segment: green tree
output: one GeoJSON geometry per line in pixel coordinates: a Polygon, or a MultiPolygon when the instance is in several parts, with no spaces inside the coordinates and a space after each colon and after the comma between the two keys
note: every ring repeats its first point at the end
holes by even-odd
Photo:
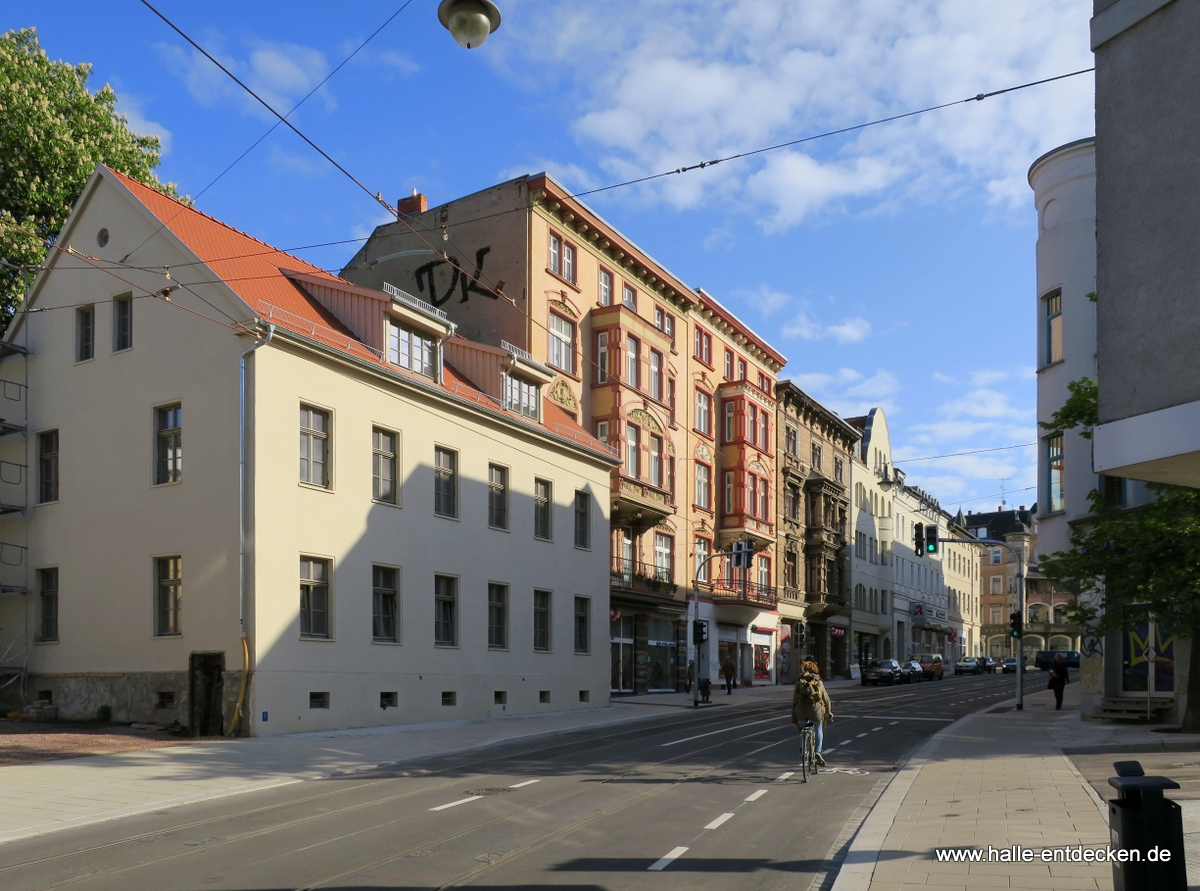
{"type": "Polygon", "coordinates": [[[6,327],[45,256],[45,242],[56,237],[97,163],[103,163],[165,193],[178,197],[174,185],[160,183],[153,172],[160,162],[160,139],[131,132],[124,116],[115,112],[116,94],[107,84],[93,94],[86,89],[92,65],[49,61],[33,28],[0,34],[0,330],[6,327]]]}
{"type": "MultiPolygon", "coordinates": [[[[1100,633],[1123,632],[1152,616],[1157,622],[1172,621],[1179,637],[1192,639],[1188,678],[1200,680],[1200,490],[1153,483],[1147,487],[1156,497],[1151,503],[1127,510],[1109,504],[1098,490],[1090,493],[1091,515],[1071,532],[1071,550],[1040,558],[1040,569],[1048,578],[1078,593],[1092,595],[1065,610],[1071,619],[1100,633]]],[[[1098,422],[1098,393],[1095,381],[1086,378],[1069,384],[1071,397],[1043,428],[1057,432],[1082,427],[1081,435],[1090,438],[1092,429],[1098,422]]],[[[1200,682],[1189,682],[1184,729],[1200,732],[1200,682]]]]}

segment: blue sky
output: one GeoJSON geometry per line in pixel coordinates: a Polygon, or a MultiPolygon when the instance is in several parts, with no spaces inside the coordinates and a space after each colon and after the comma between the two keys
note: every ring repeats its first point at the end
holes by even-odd
{"type": "MultiPolygon", "coordinates": [[[[889,415],[896,463],[949,508],[994,509],[1004,488],[1010,505],[1034,503],[1035,448],[905,464],[907,458],[1034,442],[1035,219],[1025,175],[1031,161],[1052,147],[1093,133],[1092,79],[1085,76],[588,198],[595,208],[683,279],[716,295],[790,358],[784,373],[844,416],[882,404],[889,415]]],[[[504,24],[481,49],[465,51],[438,25],[435,0],[416,0],[295,114],[295,123],[366,185],[392,201],[418,187],[436,204],[521,173],[548,170],[571,188],[581,190],[1091,66],[1088,0],[689,0],[604,0],[501,0],[504,24]]],[[[135,0],[117,0],[103,10],[71,0],[53,7],[3,0],[0,28],[35,26],[51,58],[94,63],[93,89],[110,82],[133,128],[163,136],[166,149],[160,175],[194,197],[271,125],[265,112],[135,0]]],[[[273,103],[288,109],[402,5],[403,0],[362,0],[353,4],[161,0],[159,8],[273,103]]],[[[365,236],[385,216],[378,206],[292,134],[280,128],[196,201],[198,208],[286,249],[365,236]]],[[[351,244],[299,252],[317,264],[338,269],[357,247],[351,244]]]]}

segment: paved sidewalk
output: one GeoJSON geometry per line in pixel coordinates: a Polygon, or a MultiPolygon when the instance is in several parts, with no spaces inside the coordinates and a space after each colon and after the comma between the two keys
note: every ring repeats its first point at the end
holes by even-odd
{"type": "MultiPolygon", "coordinates": [[[[348,772],[578,730],[607,727],[652,717],[680,716],[692,712],[691,694],[678,693],[614,699],[609,708],[543,715],[297,734],[256,739],[230,740],[0,768],[0,843],[121,817],[348,772]]],[[[790,687],[766,686],[736,690],[731,696],[713,694],[712,704],[701,708],[717,710],[790,696],[790,687]]]]}

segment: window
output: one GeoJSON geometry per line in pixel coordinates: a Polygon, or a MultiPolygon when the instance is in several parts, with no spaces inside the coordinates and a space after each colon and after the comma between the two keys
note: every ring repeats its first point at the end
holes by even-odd
{"type": "Polygon", "coordinates": [[[1063,357],[1062,322],[1061,290],[1056,290],[1044,298],[1046,310],[1046,365],[1062,361],[1063,357]]]}
{"type": "Polygon", "coordinates": [[[434,640],[435,646],[457,646],[457,579],[453,577],[435,575],[435,617],[434,640]]]}
{"type": "Polygon", "coordinates": [[[748,405],[747,432],[747,438],[751,445],[758,446],[758,438],[757,407],[753,405],[748,405]]]}
{"type": "Polygon", "coordinates": [[[997,565],[1001,563],[1001,557],[1002,553],[1000,548],[993,548],[991,551],[991,562],[993,565],[997,565]]]}
{"type": "Polygon", "coordinates": [[[769,452],[769,417],[766,409],[759,411],[759,437],[761,449],[765,452],[769,452]]]}
{"type": "Polygon", "coordinates": [[[38,456],[39,478],[38,497],[39,503],[47,503],[59,501],[59,434],[56,429],[38,434],[38,456]]]}
{"type": "Polygon", "coordinates": [[[39,595],[38,640],[43,641],[58,641],[58,568],[47,568],[38,570],[39,595]]]}
{"type": "Polygon", "coordinates": [[[785,449],[788,454],[798,457],[798,432],[796,428],[789,426],[785,427],[785,449]]]}
{"type": "Polygon", "coordinates": [[[550,628],[551,592],[542,590],[534,590],[533,638],[535,651],[549,652],[551,644],[550,628]]]}
{"type": "Polygon", "coordinates": [[[990,608],[990,623],[994,625],[1000,624],[1001,620],[1001,608],[994,606],[990,608]]]}
{"type": "Polygon", "coordinates": [[[724,374],[727,380],[733,380],[734,364],[734,356],[731,350],[726,349],[724,353],[724,374]]]}
{"type": "Polygon", "coordinates": [[[696,390],[695,395],[695,413],[696,417],[695,424],[697,430],[707,435],[711,435],[711,413],[712,397],[706,393],[700,390],[696,390]]]}
{"type": "Polygon", "coordinates": [[[306,406],[300,405],[300,481],[313,485],[328,488],[330,475],[328,471],[329,455],[329,413],[306,406]]]}
{"type": "Polygon", "coordinates": [[[758,387],[766,393],[770,394],[771,392],[770,380],[761,370],[758,374],[758,387]]]}
{"type": "Polygon", "coordinates": [[[562,250],[562,277],[572,284],[576,281],[575,249],[572,245],[564,244],[562,250]]]}
{"type": "Polygon", "coordinates": [[[724,440],[726,444],[734,442],[735,428],[735,404],[731,401],[724,402],[724,440]]]}
{"type": "Polygon", "coordinates": [[[557,275],[562,275],[562,241],[560,237],[551,233],[549,241],[549,256],[548,261],[550,270],[557,275]]]}
{"type": "Polygon", "coordinates": [[[662,376],[661,372],[662,364],[662,355],[658,352],[650,349],[649,354],[650,375],[649,386],[649,393],[655,400],[661,402],[663,397],[662,388],[662,376]]]}
{"type": "Polygon", "coordinates": [[[586,654],[590,652],[590,643],[589,598],[576,596],[574,600],[574,649],[577,654],[586,654]]]}
{"type": "Polygon", "coordinates": [[[574,538],[575,548],[590,549],[590,508],[591,498],[589,493],[581,491],[576,491],[574,505],[574,538]]]}
{"type": "Polygon", "coordinates": [[[1002,580],[1000,576],[992,576],[990,580],[990,594],[997,595],[1002,594],[1002,580]]]}
{"type": "Polygon", "coordinates": [[[601,421],[596,423],[596,438],[607,443],[609,432],[609,423],[606,421],[601,421]]]}
{"type": "Polygon", "coordinates": [[[785,586],[793,588],[798,588],[798,555],[796,551],[792,550],[787,550],[785,557],[785,586]]]}
{"type": "Polygon", "coordinates": [[[640,344],[637,338],[627,335],[625,379],[628,384],[634,388],[638,388],[640,383],[639,378],[639,360],[640,344]]]}
{"type": "Polygon", "coordinates": [[[844,483],[844,461],[840,458],[835,458],[833,463],[834,465],[834,477],[836,481],[844,483]]]}
{"type": "Polygon", "coordinates": [[[696,506],[707,510],[711,509],[710,490],[710,468],[706,465],[698,463],[695,466],[695,502],[696,506]]]}
{"type": "Polygon", "coordinates": [[[398,584],[398,571],[394,568],[379,566],[372,566],[373,584],[372,608],[373,614],[373,637],[374,641],[394,642],[398,640],[397,622],[398,584]]]}
{"type": "Polygon", "coordinates": [[[76,311],[76,361],[81,362],[93,359],[95,350],[95,310],[94,306],[79,307],[76,311]]]}
{"type": "Polygon", "coordinates": [[[672,577],[673,547],[673,537],[656,532],[655,539],[655,579],[662,581],[670,581],[672,577]]]}
{"type": "Polygon", "coordinates": [[[661,437],[652,434],[650,437],[650,452],[649,456],[650,484],[657,488],[662,488],[662,451],[663,442],[661,437]]]}
{"type": "Polygon", "coordinates": [[[444,516],[453,518],[457,516],[457,453],[448,449],[437,447],[435,451],[435,513],[444,516]]]}
{"type": "Polygon", "coordinates": [[[1051,513],[1064,510],[1063,473],[1063,434],[1056,434],[1046,438],[1047,454],[1047,510],[1051,513]]]}
{"type": "Polygon", "coordinates": [[[613,277],[611,273],[602,269],[599,272],[599,281],[598,288],[600,305],[605,306],[611,306],[613,290],[613,277]]]}
{"type": "Polygon", "coordinates": [[[1125,503],[1124,484],[1125,479],[1101,474],[1099,487],[1105,503],[1117,507],[1123,507],[1125,503]]]}
{"type": "Polygon", "coordinates": [[[394,432],[373,428],[372,435],[373,453],[372,458],[373,496],[374,500],[392,504],[397,504],[397,447],[397,436],[394,432]]]}
{"type": "Polygon", "coordinates": [[[132,295],[124,295],[113,299],[113,351],[117,352],[130,349],[133,345],[132,295]]]}
{"type": "Polygon", "coordinates": [[[494,528],[503,529],[508,529],[507,509],[508,505],[508,472],[506,468],[492,464],[489,467],[489,502],[488,525],[494,528]]]}
{"type": "Polygon", "coordinates": [[[507,649],[507,624],[508,586],[500,584],[488,583],[488,649],[507,649]]]}
{"type": "Polygon", "coordinates": [[[379,695],[380,697],[380,709],[394,708],[398,707],[398,691],[381,691],[379,695]]]}
{"type": "Polygon", "coordinates": [[[627,423],[625,470],[626,475],[636,478],[640,478],[639,460],[640,456],[640,429],[634,425],[627,423]]]}
{"type": "Polygon", "coordinates": [[[596,355],[597,359],[596,372],[596,382],[600,384],[607,382],[608,378],[609,358],[608,352],[609,344],[609,336],[608,332],[601,332],[597,334],[597,344],[596,355]]]}
{"type": "Polygon", "coordinates": [[[300,557],[300,627],[302,637],[317,638],[329,638],[329,560],[308,557],[300,557]]]}
{"type": "Polygon", "coordinates": [[[800,516],[801,495],[799,486],[795,484],[788,484],[785,495],[785,512],[788,519],[799,522],[800,516]]]}
{"type": "Polygon", "coordinates": [[[310,691],[309,696],[309,705],[310,709],[330,709],[330,693],[326,691],[318,692],[314,692],[310,691]]]}
{"type": "Polygon", "coordinates": [[[664,313],[663,328],[664,333],[668,336],[671,342],[673,346],[675,341],[674,332],[674,319],[672,315],[668,313],[664,313]]]}
{"type": "Polygon", "coordinates": [[[698,327],[694,331],[694,356],[705,364],[711,366],[711,351],[712,347],[711,334],[698,327]]]}
{"type": "Polygon", "coordinates": [[[770,587],[770,559],[764,555],[757,558],[758,584],[763,587],[770,587]]]}
{"type": "Polygon", "coordinates": [[[540,386],[520,379],[510,374],[506,376],[506,409],[520,414],[535,420],[539,420],[540,394],[540,386]]]}
{"type": "Polygon", "coordinates": [[[747,374],[747,365],[745,361],[739,359],[737,364],[738,368],[738,373],[737,378],[739,381],[746,380],[747,374]]]}
{"type": "Polygon", "coordinates": [[[390,363],[428,377],[434,377],[434,360],[435,346],[433,338],[393,322],[389,322],[388,359],[390,363]]]}
{"type": "Polygon", "coordinates": [[[676,491],[675,484],[675,457],[668,455],[667,460],[667,487],[671,495],[673,502],[674,500],[676,491]]]}
{"type": "Polygon", "coordinates": [[[456,691],[441,691],[441,705],[447,707],[452,707],[456,706],[456,691]]]}
{"type": "Polygon", "coordinates": [[[156,440],[155,484],[178,482],[181,478],[182,453],[181,448],[181,405],[175,405],[157,409],[155,413],[157,435],[156,440]]]}
{"type": "Polygon", "coordinates": [[[676,408],[675,396],[676,392],[675,387],[675,380],[672,378],[668,378],[667,402],[669,413],[669,418],[672,425],[675,423],[675,406],[676,408]]]}
{"type": "Polygon", "coordinates": [[[695,561],[695,580],[699,582],[708,582],[710,577],[709,563],[711,545],[709,540],[702,538],[696,538],[694,543],[695,561]]]}
{"type": "Polygon", "coordinates": [[[755,513],[757,505],[757,479],[755,475],[751,474],[747,474],[746,483],[745,508],[745,512],[753,516],[755,513]]]}
{"type": "Polygon", "coordinates": [[[761,479],[759,513],[759,518],[765,521],[770,521],[769,504],[768,479],[761,479]]]}
{"type": "Polygon", "coordinates": [[[550,350],[549,360],[550,364],[570,374],[574,374],[574,327],[572,323],[557,314],[551,313],[550,318],[549,344],[550,350]]]}
{"type": "Polygon", "coordinates": [[[637,299],[636,290],[627,284],[623,284],[622,304],[628,308],[636,312],[637,308],[637,299]]]}
{"type": "Polygon", "coordinates": [[[734,509],[734,474],[731,470],[724,473],[724,513],[731,514],[734,509]]]}
{"type": "Polygon", "coordinates": [[[552,496],[552,482],[540,479],[534,479],[534,534],[537,539],[551,540],[551,514],[553,501],[552,496]]]}

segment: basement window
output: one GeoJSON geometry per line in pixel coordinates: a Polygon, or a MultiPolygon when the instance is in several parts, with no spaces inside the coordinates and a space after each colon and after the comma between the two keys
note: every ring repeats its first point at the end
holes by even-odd
{"type": "Polygon", "coordinates": [[[507,695],[506,691],[494,691],[494,704],[499,705],[505,705],[507,702],[507,695]]]}
{"type": "Polygon", "coordinates": [[[449,706],[451,707],[456,706],[456,691],[443,691],[441,695],[441,704],[444,706],[449,706]]]}
{"type": "Polygon", "coordinates": [[[551,691],[544,690],[539,692],[539,702],[542,704],[549,704],[551,701],[551,691]]]}
{"type": "Polygon", "coordinates": [[[53,695],[51,690],[43,690],[37,692],[37,700],[39,703],[52,704],[53,700],[53,695]]]}
{"type": "Polygon", "coordinates": [[[310,692],[309,697],[309,705],[310,709],[330,709],[330,692],[310,692]]]}
{"type": "Polygon", "coordinates": [[[590,690],[579,690],[579,701],[582,703],[586,703],[590,702],[590,690]]]}
{"type": "Polygon", "coordinates": [[[395,690],[388,692],[380,692],[380,708],[385,709],[398,707],[398,694],[395,690]]]}
{"type": "Polygon", "coordinates": [[[158,691],[156,694],[156,708],[160,709],[173,708],[176,703],[175,693],[172,691],[158,691]]]}

